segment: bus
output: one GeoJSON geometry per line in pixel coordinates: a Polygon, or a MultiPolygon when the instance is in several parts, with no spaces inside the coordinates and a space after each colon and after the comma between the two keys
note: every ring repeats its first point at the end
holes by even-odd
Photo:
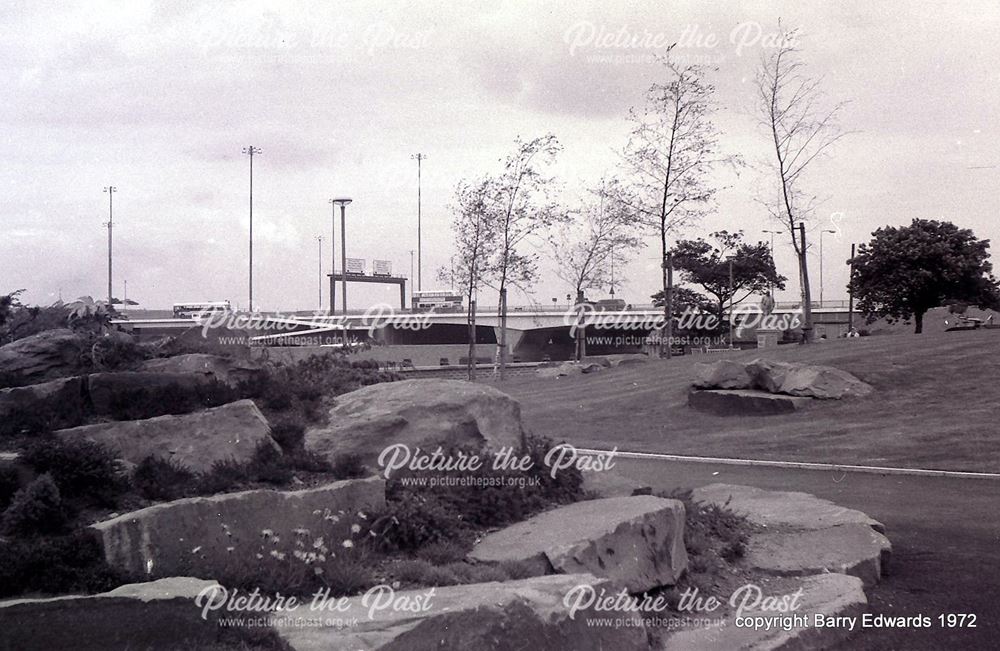
{"type": "Polygon", "coordinates": [[[459,311],[463,308],[464,300],[461,294],[453,290],[432,290],[430,291],[418,291],[413,293],[411,297],[411,306],[414,311],[459,311]]]}
{"type": "Polygon", "coordinates": [[[229,301],[218,301],[214,302],[199,302],[177,303],[173,304],[173,318],[193,318],[197,317],[204,318],[222,312],[228,312],[232,310],[231,306],[229,301]]]}

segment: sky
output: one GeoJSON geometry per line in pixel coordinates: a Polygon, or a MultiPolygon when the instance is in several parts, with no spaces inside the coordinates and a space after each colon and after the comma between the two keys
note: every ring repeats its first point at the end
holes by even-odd
{"type": "MultiPolygon", "coordinates": [[[[819,79],[829,104],[847,100],[840,122],[849,133],[803,179],[804,188],[823,199],[810,222],[810,240],[824,236],[824,297],[844,299],[850,243],[867,241],[879,226],[907,224],[914,217],[950,220],[996,242],[999,236],[1000,69],[1000,5],[983,0],[959,2],[559,2],[131,2],[7,2],[0,5],[1,162],[0,172],[0,291],[25,288],[24,302],[40,303],[106,293],[108,196],[102,188],[114,185],[114,289],[149,308],[185,301],[225,300],[246,307],[249,229],[247,145],[263,150],[254,160],[254,290],[256,307],[268,310],[312,309],[319,303],[320,263],[330,272],[331,197],[347,196],[347,257],[392,261],[394,272],[410,275],[410,251],[417,248],[417,151],[427,156],[422,168],[423,290],[440,288],[436,272],[450,263],[452,194],[459,180],[495,171],[516,140],[554,132],[564,148],[552,171],[568,204],[603,175],[618,171],[631,107],[640,107],[649,85],[666,78],[655,57],[676,43],[670,55],[679,61],[712,66],[722,149],[748,161],[738,174],[722,170],[711,180],[720,188],[715,212],[676,237],[700,237],[718,229],[742,230],[751,241],[770,239],[762,230],[777,228],[754,197],[776,183],[760,164],[772,152],[754,114],[754,75],[762,57],[771,52],[778,24],[797,29],[801,61],[819,79]]],[[[646,303],[659,284],[658,242],[652,234],[625,270],[616,294],[632,303],[646,303]]],[[[541,278],[531,295],[512,296],[511,303],[562,301],[569,290],[543,257],[541,278]]],[[[359,285],[348,288],[351,308],[396,299],[398,289],[359,285]]],[[[797,278],[788,236],[777,237],[774,254],[780,273],[797,278]]],[[[813,294],[818,299],[818,245],[810,253],[813,294]]],[[[794,300],[795,281],[778,300],[794,300]]]]}

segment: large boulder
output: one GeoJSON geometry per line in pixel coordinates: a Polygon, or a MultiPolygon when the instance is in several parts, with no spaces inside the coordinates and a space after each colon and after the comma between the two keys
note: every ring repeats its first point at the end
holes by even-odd
{"type": "Polygon", "coordinates": [[[233,564],[237,557],[253,563],[254,554],[265,554],[274,549],[270,546],[284,540],[286,550],[296,539],[295,531],[307,530],[316,538],[324,535],[331,544],[351,538],[350,526],[355,513],[381,510],[385,504],[385,484],[381,479],[373,478],[340,481],[317,487],[295,491],[261,489],[204,497],[186,498],[145,508],[92,525],[100,539],[107,562],[113,566],[140,576],[168,576],[180,573],[190,573],[202,576],[218,576],[233,564]],[[266,538],[261,535],[265,530],[271,533],[266,538]]]}
{"type": "Polygon", "coordinates": [[[866,586],[876,585],[880,581],[891,554],[891,544],[885,536],[867,525],[854,523],[836,526],[825,529],[760,533],[751,536],[747,552],[747,562],[756,569],[782,576],[809,575],[828,572],[846,574],[860,578],[866,586]]]}
{"type": "Polygon", "coordinates": [[[706,390],[690,389],[688,395],[688,405],[700,411],[722,416],[754,416],[792,413],[805,407],[812,401],[808,398],[775,394],[753,390],[706,390]]]}
{"type": "Polygon", "coordinates": [[[789,371],[796,367],[792,364],[757,358],[746,364],[745,369],[751,380],[750,387],[773,393],[779,393],[789,371]]]}
{"type": "Polygon", "coordinates": [[[513,651],[527,649],[554,651],[598,651],[604,649],[627,651],[647,651],[649,647],[641,616],[633,611],[600,612],[584,601],[591,596],[613,598],[619,591],[610,582],[585,574],[537,577],[500,583],[496,582],[393,592],[384,587],[338,604],[335,612],[311,608],[308,602],[295,608],[280,610],[273,614],[274,628],[292,651],[367,651],[374,650],[438,651],[448,649],[489,649],[495,651],[513,651]],[[610,615],[618,620],[616,626],[609,626],[602,620],[610,615]],[[310,624],[318,619],[324,623],[318,626],[310,624]],[[573,608],[580,596],[580,609],[573,608]]]}
{"type": "Polygon", "coordinates": [[[695,363],[694,368],[695,377],[692,386],[707,389],[746,389],[751,387],[751,379],[744,365],[730,360],[718,360],[711,363],[695,363]]]}
{"type": "Polygon", "coordinates": [[[86,338],[68,329],[55,329],[41,332],[0,347],[0,377],[12,385],[19,385],[43,382],[47,380],[79,374],[85,369],[84,357],[86,338]]]}
{"type": "Polygon", "coordinates": [[[773,599],[761,599],[755,608],[750,600],[747,610],[742,610],[738,615],[751,620],[737,627],[734,612],[718,619],[710,626],[681,630],[670,634],[659,648],[663,651],[703,651],[729,649],[758,650],[792,650],[841,648],[837,646],[852,634],[852,628],[845,626],[816,626],[816,617],[827,623],[829,617],[858,617],[868,610],[868,602],[860,579],[842,574],[820,574],[791,582],[777,593],[769,590],[765,596],[773,599]],[[768,626],[758,619],[759,625],[754,626],[754,618],[764,618],[788,615],[788,626],[774,625],[768,626]],[[773,603],[795,604],[795,611],[779,611],[774,608],[773,603]],[[793,597],[799,589],[803,590],[798,598],[793,597]]]}
{"type": "Polygon", "coordinates": [[[218,583],[195,578],[173,577],[150,582],[125,585],[108,592],[94,595],[75,595],[50,598],[16,599],[0,602],[0,648],[21,651],[106,651],[110,649],[133,649],[173,651],[184,648],[208,648],[216,642],[218,631],[218,611],[211,611],[202,616],[202,608],[195,602],[198,596],[220,588],[218,583]]]}
{"type": "Polygon", "coordinates": [[[867,395],[873,391],[873,387],[848,372],[828,366],[804,365],[794,367],[787,372],[780,387],[780,393],[797,396],[805,396],[821,399],[841,399],[847,397],[859,397],[867,395]]]}
{"type": "Polygon", "coordinates": [[[134,401],[139,400],[140,394],[144,394],[142,400],[155,404],[179,398],[183,399],[198,400],[200,386],[206,382],[207,376],[195,373],[127,372],[109,372],[92,374],[87,378],[88,392],[94,413],[101,415],[110,415],[134,401]]]}
{"type": "Polygon", "coordinates": [[[253,380],[262,374],[263,370],[260,364],[246,359],[238,359],[203,353],[193,353],[164,358],[148,360],[141,365],[138,370],[150,372],[171,374],[176,373],[195,374],[224,383],[235,388],[240,382],[253,380]]]}
{"type": "Polygon", "coordinates": [[[166,415],[144,420],[109,422],[59,430],[54,433],[61,438],[83,438],[109,445],[122,459],[137,464],[150,455],[172,458],[194,471],[205,472],[217,461],[231,459],[243,462],[252,458],[257,447],[262,444],[279,448],[270,435],[271,429],[263,415],[251,400],[241,400],[220,407],[179,415],[166,415]]]}
{"type": "Polygon", "coordinates": [[[771,529],[798,530],[817,530],[847,524],[864,524],[884,534],[884,525],[860,511],[844,507],[804,492],[774,491],[747,486],[716,483],[696,488],[692,492],[692,499],[699,504],[712,505],[729,510],[745,517],[754,524],[771,529]]]}
{"type": "Polygon", "coordinates": [[[337,397],[335,406],[330,411],[328,424],[312,428],[305,433],[305,445],[307,449],[329,456],[348,453],[359,455],[366,463],[374,464],[382,450],[393,444],[406,444],[411,450],[418,447],[425,450],[456,444],[484,445],[497,449],[501,447],[522,448],[525,434],[521,418],[520,404],[505,393],[488,386],[456,380],[418,379],[372,385],[337,397]]]}
{"type": "Polygon", "coordinates": [[[565,361],[563,362],[555,362],[543,363],[536,367],[536,374],[538,377],[553,378],[582,374],[583,370],[582,365],[573,361],[565,361]]]}
{"type": "Polygon", "coordinates": [[[659,586],[674,585],[688,566],[684,540],[685,509],[680,501],[646,495],[589,500],[554,509],[488,535],[474,547],[469,557],[484,562],[523,561],[540,571],[570,574],[584,572],[615,580],[632,592],[645,591],[659,586]]]}
{"type": "Polygon", "coordinates": [[[85,405],[84,383],[81,377],[68,377],[20,387],[0,389],[0,421],[18,418],[42,418],[58,426],[75,425],[82,421],[85,405]]]}

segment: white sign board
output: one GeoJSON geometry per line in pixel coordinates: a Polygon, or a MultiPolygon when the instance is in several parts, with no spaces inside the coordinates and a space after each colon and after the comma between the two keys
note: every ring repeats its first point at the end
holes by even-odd
{"type": "Polygon", "coordinates": [[[365,271],[365,260],[356,258],[346,258],[346,273],[356,275],[364,275],[365,271]]]}
{"type": "Polygon", "coordinates": [[[378,276],[391,276],[391,262],[386,260],[373,260],[373,267],[372,274],[378,276]]]}

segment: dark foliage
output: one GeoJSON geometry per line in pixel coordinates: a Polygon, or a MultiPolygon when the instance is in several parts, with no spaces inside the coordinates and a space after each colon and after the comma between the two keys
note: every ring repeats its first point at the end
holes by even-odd
{"type": "Polygon", "coordinates": [[[138,464],[133,473],[132,480],[134,487],[143,497],[152,501],[167,501],[177,499],[189,495],[194,487],[195,483],[195,474],[174,459],[167,459],[155,456],[149,456],[138,464]]]}
{"type": "Polygon", "coordinates": [[[367,474],[367,470],[360,456],[353,454],[341,454],[334,457],[331,464],[331,470],[336,479],[347,479],[363,477],[367,474]]]}
{"type": "Polygon", "coordinates": [[[82,504],[93,504],[103,506],[114,506],[118,497],[128,488],[128,479],[119,472],[115,453],[109,448],[99,443],[83,439],[61,439],[53,437],[45,437],[32,442],[22,453],[22,461],[39,473],[50,473],[55,482],[66,498],[82,504]]]}
{"type": "Polygon", "coordinates": [[[9,504],[14,495],[20,489],[20,474],[15,467],[8,465],[4,465],[0,467],[0,511],[4,510],[9,504]]]}
{"type": "Polygon", "coordinates": [[[59,489],[49,474],[43,474],[27,486],[16,492],[9,507],[4,511],[2,521],[2,530],[4,534],[26,537],[38,535],[62,533],[66,530],[69,520],[69,514],[62,500],[59,489]]]}
{"type": "Polygon", "coordinates": [[[211,380],[189,387],[173,384],[153,390],[141,388],[116,393],[110,403],[110,416],[116,420],[140,420],[168,414],[186,414],[205,408],[217,407],[238,400],[240,396],[238,391],[217,380],[211,380]]]}
{"type": "Polygon", "coordinates": [[[9,597],[29,593],[63,594],[68,593],[92,593],[106,591],[129,581],[130,577],[106,564],[101,547],[91,532],[79,531],[69,535],[33,540],[0,540],[0,597],[9,597]]]}

